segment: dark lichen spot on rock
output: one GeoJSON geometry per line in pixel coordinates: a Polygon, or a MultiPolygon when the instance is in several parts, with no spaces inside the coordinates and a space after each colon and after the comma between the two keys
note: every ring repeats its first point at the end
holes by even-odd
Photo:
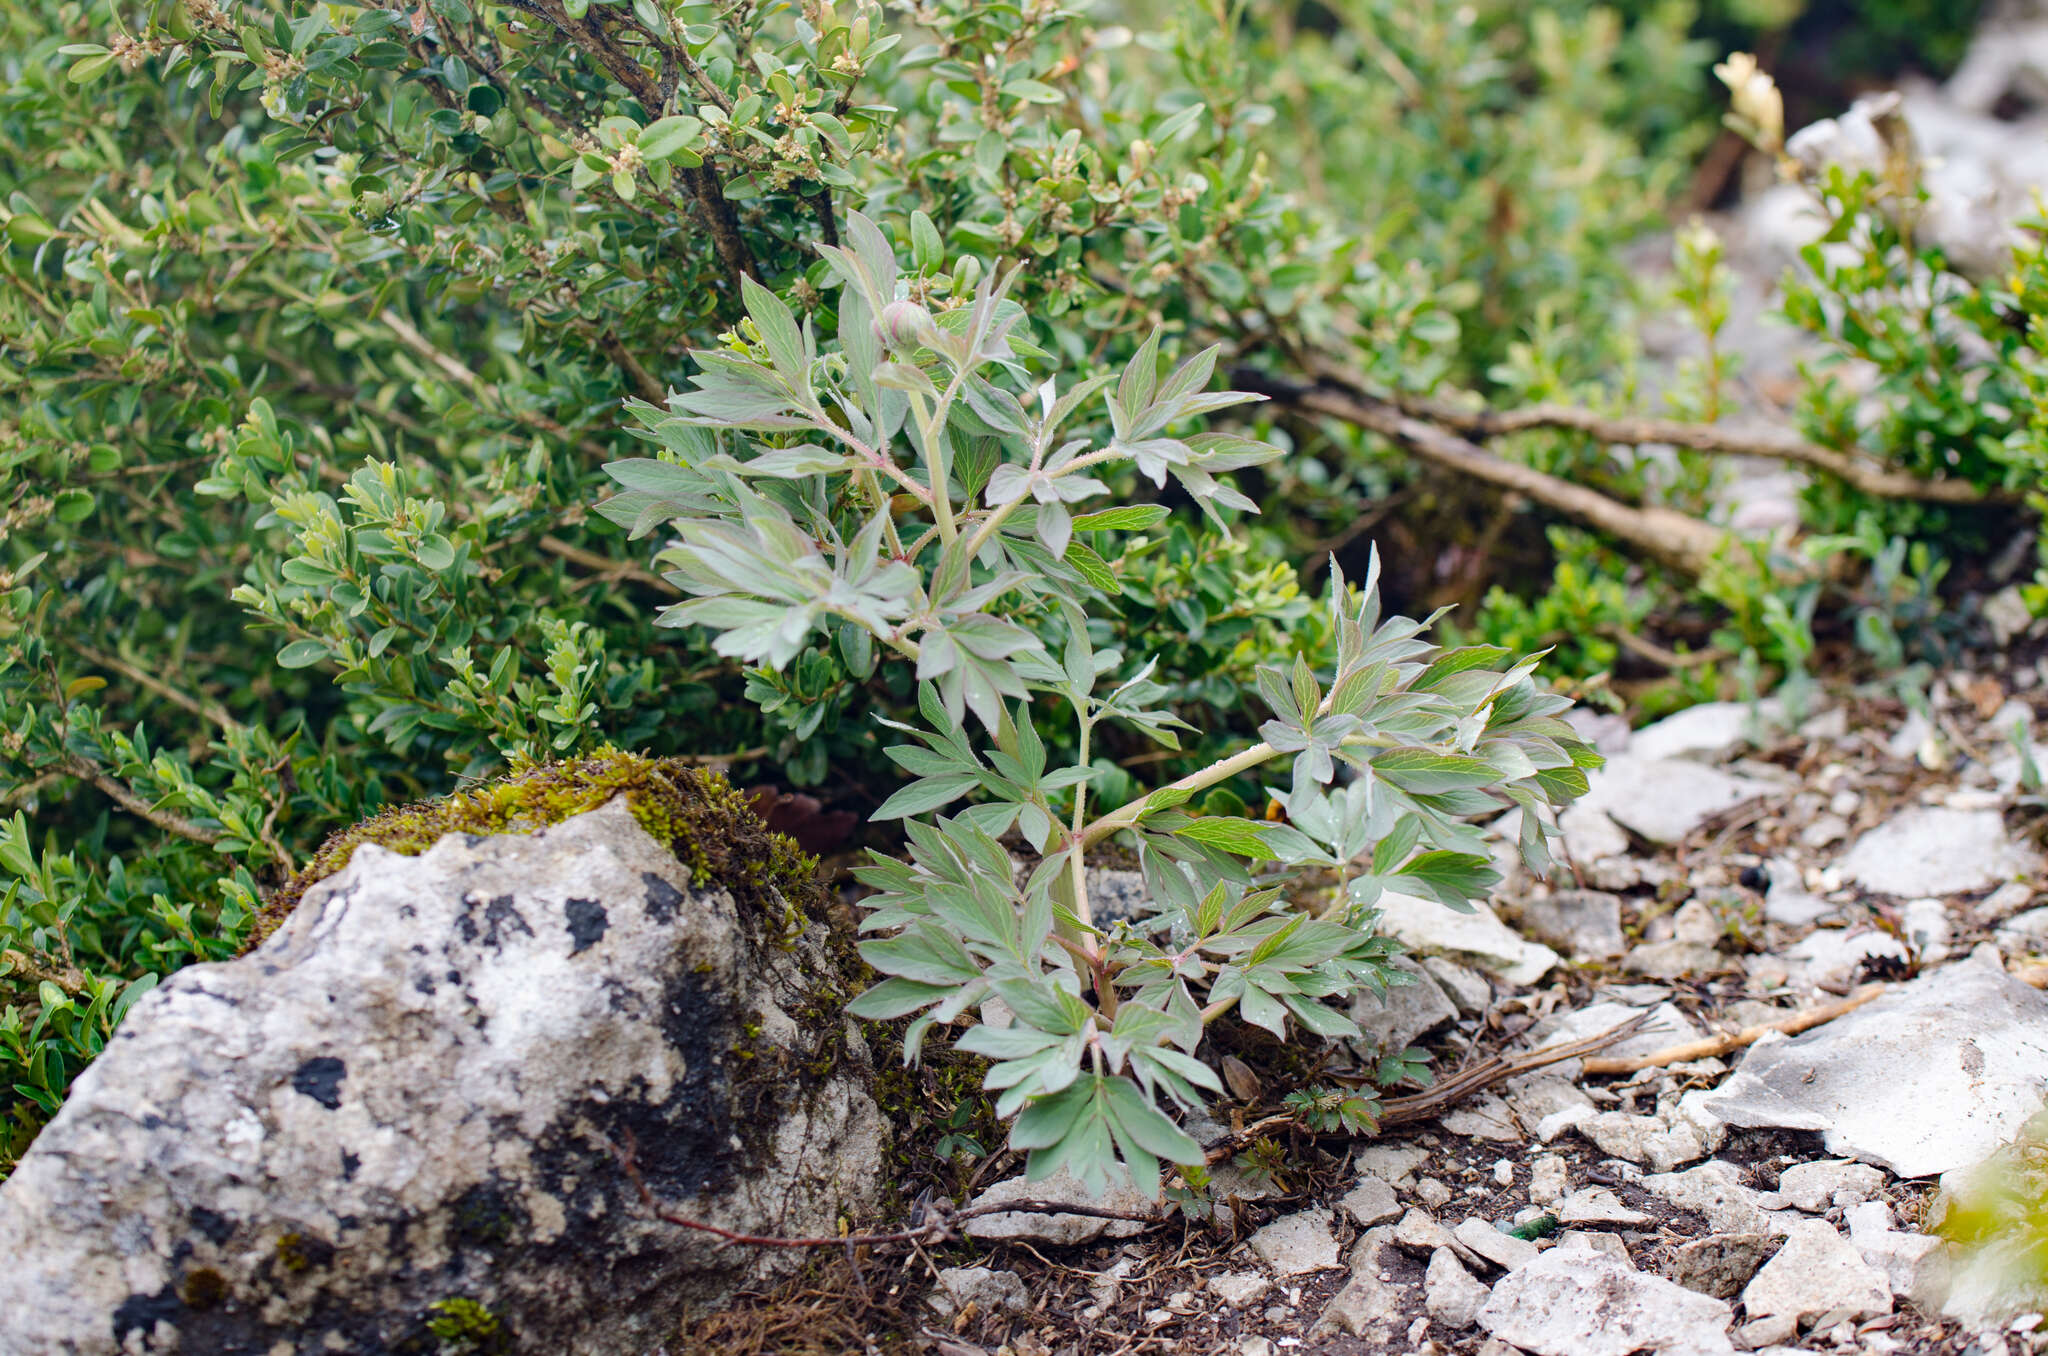
{"type": "Polygon", "coordinates": [[[500,1246],[527,1232],[527,1212],[515,1193],[496,1183],[482,1183],[468,1189],[456,1200],[451,1214],[450,1231],[452,1240],[457,1246],[480,1247],[500,1246]]]}
{"type": "Polygon", "coordinates": [[[294,1090],[312,1099],[331,1110],[339,1108],[341,1101],[340,1087],[347,1073],[344,1061],[337,1057],[321,1056],[304,1061],[292,1074],[292,1083],[294,1090]]]}
{"type": "Polygon", "coordinates": [[[360,1166],[360,1157],[344,1148],[340,1155],[343,1181],[352,1181],[360,1166]]]}
{"type": "Polygon", "coordinates": [[[670,882],[654,872],[642,872],[642,879],[647,889],[645,900],[648,915],[657,923],[667,923],[675,918],[685,898],[670,882]]]}
{"type": "Polygon", "coordinates": [[[234,1225],[225,1215],[204,1206],[193,1206],[189,1215],[192,1225],[202,1236],[215,1245],[224,1244],[234,1233],[234,1225]]]}
{"type": "Polygon", "coordinates": [[[607,911],[599,901],[587,898],[570,898],[565,903],[566,925],[572,941],[572,955],[578,954],[592,946],[604,936],[608,925],[607,911]]]}
{"type": "Polygon", "coordinates": [[[511,937],[515,929],[530,937],[535,935],[517,907],[513,895],[499,895],[490,900],[486,907],[484,916],[485,924],[483,943],[495,950],[502,949],[503,942],[511,937]]]}
{"type": "Polygon", "coordinates": [[[281,1235],[275,1244],[278,1263],[285,1271],[295,1273],[325,1267],[331,1263],[335,1252],[333,1245],[322,1239],[296,1232],[281,1235]]]}
{"type": "Polygon", "coordinates": [[[172,1286],[168,1284],[154,1295],[130,1294],[116,1309],[112,1317],[114,1341],[117,1349],[128,1350],[126,1340],[130,1333],[140,1333],[143,1349],[149,1349],[158,1324],[165,1324],[175,1328],[186,1307],[172,1286]]]}
{"type": "Polygon", "coordinates": [[[186,1275],[179,1289],[180,1298],[187,1307],[201,1312],[217,1307],[227,1296],[227,1283],[220,1272],[211,1268],[197,1268],[186,1275]]]}
{"type": "MultiPolygon", "coordinates": [[[[823,917],[826,898],[814,861],[786,836],[769,832],[755,812],[749,795],[733,788],[720,773],[672,759],[609,751],[578,760],[529,766],[498,781],[441,800],[393,809],[329,838],[303,869],[277,891],[265,907],[246,944],[252,948],[277,929],[310,887],[342,870],[357,847],[370,842],[401,855],[418,855],[449,834],[534,833],[623,796],[638,823],[689,868],[695,885],[727,889],[744,911],[786,935],[801,931],[807,917],[823,917]]],[[[648,908],[660,922],[672,917],[683,897],[664,881],[659,890],[649,881],[648,908]]]]}

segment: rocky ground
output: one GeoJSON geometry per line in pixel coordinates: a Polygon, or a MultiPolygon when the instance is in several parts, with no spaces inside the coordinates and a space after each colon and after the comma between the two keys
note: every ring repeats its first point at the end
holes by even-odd
{"type": "Polygon", "coordinates": [[[1511,876],[1489,912],[1463,917],[1434,905],[1392,900],[1387,924],[1412,948],[1415,979],[1365,1022],[1386,1047],[1426,1046],[1445,1076],[1494,1052],[1521,1052],[1606,1031],[1641,1013],[1648,1024],[1598,1059],[1658,1061],[1622,1074],[1574,1060],[1513,1078],[1403,1130],[1357,1140],[1277,1132],[1249,1145],[1242,1129],[1276,1108],[1239,1102],[1196,1130],[1220,1147],[1215,1219],[1142,1225],[1069,1216],[1002,1215],[975,1221],[976,1237],[894,1274],[890,1301],[917,1344],[937,1353],[1466,1353],[1574,1356],[1735,1351],[2012,1352],[2048,1350],[2039,1315],[1964,1295],[1943,1312],[1950,1252],[1920,1229],[1943,1174],[1978,1163],[2040,1109],[2048,1075],[2048,899],[2040,862],[2045,803],[2022,754],[2047,762],[2048,661],[2009,656],[1935,681],[1920,713],[1891,698],[1848,694],[1808,713],[1726,704],[1697,708],[1632,734],[1613,718],[1593,719],[1610,761],[1563,823],[1571,866],[1549,885],[1511,876]],[[1670,1048],[1812,1013],[1837,1014],[1794,1037],[1774,1032],[1721,1054],[1672,1059],[1670,1048]]]}

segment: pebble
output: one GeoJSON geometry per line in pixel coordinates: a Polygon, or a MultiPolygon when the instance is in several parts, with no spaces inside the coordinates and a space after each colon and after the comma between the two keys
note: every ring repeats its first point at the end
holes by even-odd
{"type": "Polygon", "coordinates": [[[1560,1201],[1555,1213],[1560,1223],[1570,1225],[1593,1224],[1607,1224],[1633,1227],[1648,1223],[1650,1217],[1627,1207],[1613,1191],[1603,1187],[1592,1187],[1574,1193],[1560,1201]]]}
{"type": "Polygon", "coordinates": [[[1424,1280],[1425,1304],[1429,1317],[1453,1332],[1471,1326],[1478,1312],[1492,1298],[1490,1289],[1471,1275],[1448,1248],[1440,1248],[1431,1255],[1424,1280]]]}
{"type": "Polygon", "coordinates": [[[1882,1190],[1885,1178],[1880,1170],[1865,1164],[1833,1159],[1802,1163],[1785,1169],[1779,1180],[1777,1191],[1791,1206],[1808,1213],[1823,1213],[1833,1206],[1846,1207],[1870,1200],[1882,1190]]]}
{"type": "Polygon", "coordinates": [[[1620,896],[1597,890],[1559,890],[1549,895],[1526,900],[1521,906],[1521,925],[1540,940],[1583,961],[1602,960],[1622,955],[1628,948],[1622,925],[1620,896]]]}
{"type": "Polygon", "coordinates": [[[1454,1194],[1446,1184],[1436,1178],[1424,1177],[1417,1182],[1414,1191],[1416,1197],[1432,1210],[1441,1209],[1453,1199],[1454,1194]]]}
{"type": "Polygon", "coordinates": [[[1259,1272],[1246,1272],[1222,1273],[1209,1277],[1205,1285],[1207,1291],[1232,1308],[1246,1308],[1264,1297],[1271,1287],[1271,1281],[1259,1272]]]}
{"type": "Polygon", "coordinates": [[[1329,1212],[1321,1210],[1310,1210],[1283,1217],[1255,1232],[1249,1241],[1250,1250],[1278,1277],[1285,1278],[1339,1267],[1338,1244],[1333,1232],[1329,1212]]]}
{"type": "Polygon", "coordinates": [[[1741,1294],[1745,1311],[1752,1319],[1785,1316],[1823,1328],[1838,1322],[1885,1315],[1892,1311],[1893,1297],[1888,1277],[1865,1262],[1854,1246],[1831,1225],[1821,1220],[1803,1219],[1790,1222],[1786,1242],[1750,1281],[1741,1294]]]}
{"type": "Polygon", "coordinates": [[[2031,853],[2010,841],[2000,810],[1918,806],[1906,809],[1860,838],[1840,863],[1848,878],[1870,891],[1902,897],[1943,896],[1991,888],[2038,865],[2031,853]]]}
{"type": "Polygon", "coordinates": [[[1588,1249],[1558,1246],[1498,1283],[1476,1320],[1492,1336],[1540,1356],[1623,1356],[1651,1350],[1671,1356],[1726,1356],[1734,1350],[1726,1334],[1733,1315],[1727,1303],[1690,1291],[1664,1278],[1639,1274],[1618,1258],[1588,1249]]]}
{"type": "Polygon", "coordinates": [[[965,1309],[970,1303],[983,1312],[1005,1312],[1028,1313],[1031,1307],[1023,1279],[1013,1271],[992,1269],[986,1266],[946,1267],[938,1272],[938,1289],[929,1297],[933,1307],[950,1314],[965,1309]]]}
{"type": "Polygon", "coordinates": [[[1483,1219],[1469,1218],[1457,1224],[1451,1235],[1467,1251],[1504,1270],[1514,1271],[1534,1260],[1541,1252],[1534,1243],[1502,1232],[1483,1219]]]}
{"type": "Polygon", "coordinates": [[[1535,1159],[1531,1165],[1529,1197],[1533,1204],[1548,1205],[1560,1199],[1568,1186],[1568,1167],[1564,1158],[1554,1154],[1546,1154],[1535,1159]]]}
{"type": "Polygon", "coordinates": [[[1762,1233],[1741,1234],[1716,1234],[1682,1243],[1668,1252],[1663,1273],[1670,1279],[1691,1290],[1727,1301],[1737,1297],[1779,1245],[1776,1240],[1762,1233]]]}
{"type": "Polygon", "coordinates": [[[1372,1176],[1364,1176],[1339,1202],[1340,1207],[1360,1228],[1369,1228],[1398,1218],[1403,1213],[1393,1187],[1382,1179],[1372,1176]]]}

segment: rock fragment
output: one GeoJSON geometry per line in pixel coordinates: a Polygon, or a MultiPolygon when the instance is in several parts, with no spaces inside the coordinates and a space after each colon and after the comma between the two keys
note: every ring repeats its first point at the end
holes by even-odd
{"type": "Polygon", "coordinates": [[[972,1305],[982,1313],[1003,1312],[1028,1313],[1032,1307],[1022,1278],[1016,1272],[977,1265],[945,1268],[938,1272],[938,1288],[931,1297],[932,1305],[944,1314],[957,1313],[972,1305]]]}
{"type": "Polygon", "coordinates": [[[1448,1247],[1432,1253],[1425,1277],[1425,1304],[1430,1317],[1449,1331],[1455,1332],[1471,1325],[1479,1311],[1491,1297],[1491,1289],[1471,1275],[1448,1247]]]}
{"type": "MultiPolygon", "coordinates": [[[[1058,1246],[1076,1246],[1104,1237],[1132,1237],[1144,1230],[1144,1223],[1076,1214],[1000,1211],[971,1218],[964,1227],[968,1236],[982,1242],[1023,1241],[1058,1246]]],[[[1001,1205],[1016,1201],[1033,1200],[1141,1214],[1153,1213],[1155,1202],[1125,1183],[1113,1183],[1103,1191],[1091,1191],[1071,1175],[1064,1170],[1036,1183],[1021,1175],[990,1185],[969,1202],[970,1207],[1001,1205]]]]}
{"type": "Polygon", "coordinates": [[[1534,984],[1558,962],[1559,956],[1549,948],[1527,940],[1504,925],[1486,904],[1476,904],[1472,913],[1456,912],[1435,901],[1390,891],[1381,896],[1382,930],[1417,952],[1447,956],[1495,976],[1512,985],[1534,984]]]}
{"type": "Polygon", "coordinates": [[[1559,890],[1547,896],[1529,899],[1521,907],[1521,925],[1537,939],[1580,960],[1602,960],[1622,955],[1628,948],[1621,921],[1621,898],[1614,894],[1592,890],[1559,890]]]}
{"type": "Polygon", "coordinates": [[[1844,1320],[1856,1320],[1891,1313],[1893,1298],[1889,1278],[1864,1261],[1852,1244],[1823,1220],[1798,1219],[1789,1223],[1786,1242],[1751,1280],[1741,1293],[1745,1311],[1751,1318],[1786,1317],[1824,1329],[1844,1320]]]}
{"type": "Polygon", "coordinates": [[[1868,1165],[1844,1160],[1819,1160],[1790,1166],[1780,1175],[1777,1191],[1794,1207],[1808,1213],[1824,1213],[1832,1206],[1848,1207],[1869,1200],[1882,1190],[1885,1178],[1881,1171],[1868,1165]]]}
{"type": "Polygon", "coordinates": [[[1452,1230],[1452,1236],[1468,1252],[1503,1270],[1512,1271],[1526,1265],[1539,1255],[1539,1249],[1532,1243],[1503,1232],[1481,1219],[1469,1217],[1452,1230]]]}
{"type": "Polygon", "coordinates": [[[1915,806],[1900,813],[1862,836],[1839,864],[1849,879],[1869,890],[1902,898],[1951,895],[1989,888],[2038,868],[2037,858],[2009,838],[2000,811],[1993,809],[1965,810],[1939,806],[1915,806]]]}
{"type": "Polygon", "coordinates": [[[2048,996],[2007,975],[1995,952],[1981,950],[1967,960],[1941,967],[1843,1016],[1793,1039],[1770,1034],[1751,1047],[1733,1076],[1702,1100],[1705,1108],[1732,1126],[1788,1128],[1823,1132],[1828,1152],[1879,1166],[1903,1178],[1930,1176],[1978,1162],[2018,1132],[2040,1105],[2040,1089],[2048,1080],[2048,996]]]}
{"type": "Polygon", "coordinates": [[[1280,1279],[1324,1270],[1334,1269],[1340,1265],[1338,1247],[1328,1211],[1308,1210],[1284,1217],[1256,1231],[1248,1242],[1251,1250],[1280,1279]]]}
{"type": "Polygon", "coordinates": [[[1475,1320],[1492,1336],[1540,1356],[1627,1356],[1648,1350],[1668,1356],[1728,1356],[1735,1350],[1726,1334],[1733,1315],[1728,1304],[1696,1293],[1663,1278],[1640,1274],[1609,1254],[1559,1246],[1497,1283],[1475,1320]]]}
{"type": "Polygon", "coordinates": [[[1369,1175],[1362,1178],[1339,1202],[1340,1207],[1359,1227],[1368,1228],[1397,1219],[1402,1214],[1402,1210],[1392,1186],[1379,1178],[1369,1175]]]}
{"type": "Polygon", "coordinates": [[[1634,1227],[1648,1223],[1650,1217],[1627,1207],[1612,1190],[1602,1187],[1593,1187],[1576,1192],[1560,1201],[1554,1214],[1562,1225],[1610,1225],[1634,1227]]]}
{"type": "Polygon", "coordinates": [[[1711,1235],[1681,1244],[1669,1252],[1663,1275],[1686,1288],[1722,1300],[1734,1300],[1778,1247],[1779,1241],[1761,1233],[1711,1235]]]}

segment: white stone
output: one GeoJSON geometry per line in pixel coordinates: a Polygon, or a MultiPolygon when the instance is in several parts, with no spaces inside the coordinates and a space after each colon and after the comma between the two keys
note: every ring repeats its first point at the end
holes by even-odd
{"type": "Polygon", "coordinates": [[[1322,1210],[1309,1210],[1286,1216],[1256,1231],[1248,1242],[1251,1250],[1277,1277],[1284,1279],[1323,1270],[1335,1269],[1340,1265],[1338,1248],[1329,1213],[1322,1210]]]}
{"type": "Polygon", "coordinates": [[[1381,1225],[1362,1236],[1352,1253],[1350,1279],[1326,1305],[1311,1331],[1316,1334],[1339,1332],[1361,1337],[1372,1330],[1376,1322],[1409,1306],[1416,1287],[1380,1279],[1385,1270],[1384,1253],[1393,1241],[1394,1229],[1381,1225]]]}
{"type": "Polygon", "coordinates": [[[1490,1289],[1471,1275],[1449,1248],[1439,1248],[1431,1256],[1425,1276],[1425,1305],[1431,1318],[1453,1332],[1470,1326],[1479,1311],[1491,1297],[1490,1289]]]}
{"type": "Polygon", "coordinates": [[[1607,959],[1621,955],[1628,949],[1621,922],[1621,900],[1617,895],[1601,891],[1568,889],[1525,900],[1521,906],[1521,924],[1526,931],[1548,945],[1560,949],[1583,961],[1607,959]]]}
{"type": "Polygon", "coordinates": [[[1737,1297],[1778,1245],[1772,1237],[1759,1233],[1741,1234],[1714,1234],[1679,1244],[1666,1253],[1664,1275],[1687,1288],[1718,1299],[1731,1300],[1737,1297]]]}
{"type": "Polygon", "coordinates": [[[1504,1270],[1515,1270],[1535,1259],[1540,1250],[1532,1243],[1501,1231],[1483,1219],[1467,1218],[1452,1230],[1453,1237],[1470,1253],[1504,1270]]]}
{"type": "Polygon", "coordinates": [[[1766,699],[1754,705],[1740,702],[1710,702],[1693,706],[1632,733],[1628,747],[1629,754],[1646,759],[1690,758],[1714,763],[1785,720],[1784,704],[1776,699],[1766,699]]]}
{"type": "Polygon", "coordinates": [[[1950,1267],[1949,1252],[1940,1239],[1893,1228],[1890,1210],[1882,1201],[1871,1201],[1849,1207],[1845,1214],[1851,1242],[1865,1262],[1886,1275],[1894,1295],[1907,1300],[1924,1311],[1933,1312],[1940,1307],[1949,1289],[1950,1267]]]}
{"type": "Polygon", "coordinates": [[[1634,1116],[1619,1112],[1602,1112],[1578,1122],[1576,1129],[1608,1154],[1648,1167],[1652,1172],[1664,1173],[1705,1156],[1715,1147],[1711,1135],[1690,1120],[1665,1112],[1650,1116],[1634,1116]]]}
{"type": "Polygon", "coordinates": [[[1397,1186],[1412,1186],[1414,1172],[1429,1161],[1431,1156],[1428,1151],[1409,1145],[1393,1143],[1370,1143],[1356,1151],[1353,1160],[1360,1170],[1397,1186]]]}
{"type": "Polygon", "coordinates": [[[1535,1159],[1531,1166],[1529,1197],[1533,1204],[1548,1205],[1560,1199],[1568,1185],[1568,1168],[1565,1158],[1555,1154],[1545,1154],[1535,1159]]]}
{"type": "Polygon", "coordinates": [[[1816,1326],[1889,1314],[1894,1300],[1888,1277],[1864,1261],[1855,1248],[1830,1225],[1820,1220],[1800,1219],[1789,1224],[1786,1242],[1743,1289],[1742,1301],[1751,1319],[1786,1315],[1800,1321],[1816,1320],[1816,1326]]]}
{"type": "Polygon", "coordinates": [[[1626,857],[1631,845],[1628,834],[1601,810],[1575,803],[1560,814],[1558,821],[1567,858],[1584,869],[1597,861],[1626,857]]]}
{"type": "Polygon", "coordinates": [[[1818,1160],[1788,1167],[1780,1176],[1777,1190],[1790,1205],[1808,1213],[1824,1213],[1832,1206],[1848,1206],[1869,1200],[1882,1190],[1885,1178],[1881,1171],[1868,1165],[1841,1160],[1818,1160]]]}
{"type": "MultiPolygon", "coordinates": [[[[985,1242],[1021,1240],[1059,1246],[1076,1246],[1103,1237],[1122,1238],[1136,1235],[1146,1226],[1140,1221],[1126,1221],[1074,1214],[1001,1211],[972,1218],[964,1226],[969,1237],[985,1242]]],[[[1006,1204],[1013,1201],[1035,1200],[1136,1213],[1152,1213],[1156,1203],[1124,1182],[1113,1182],[1103,1191],[1091,1191],[1064,1170],[1036,1183],[1021,1175],[992,1184],[970,1201],[970,1207],[1006,1204]]]]}
{"type": "Polygon", "coordinates": [[[1271,1280],[1261,1273],[1247,1271],[1222,1273],[1210,1277],[1205,1284],[1206,1291],[1232,1308],[1245,1308],[1255,1303],[1267,1294],[1271,1287],[1271,1280]]]}
{"type": "Polygon", "coordinates": [[[1822,1132],[1829,1152],[1871,1163],[1904,1178],[1931,1176],[1979,1161],[2017,1132],[2041,1105],[2041,1087],[2048,1082],[2048,997],[2006,974],[1995,952],[1981,950],[1966,960],[1943,967],[1795,1039],[1770,1034],[1751,1047],[1735,1074],[1702,1100],[1707,1109],[1731,1126],[1792,1128],[1822,1132]]]}
{"type": "Polygon", "coordinates": [[[962,1310],[972,1303],[982,1313],[999,1312],[1029,1313],[1031,1306],[1022,1278],[1016,1272],[978,1265],[944,1268],[938,1272],[939,1289],[932,1297],[934,1306],[949,1314],[962,1310]]]}
{"type": "Polygon", "coordinates": [[[1946,903],[1940,899],[1923,898],[1907,902],[1901,913],[1902,929],[1920,965],[1937,964],[1950,956],[1953,928],[1946,903]]]}
{"type": "Polygon", "coordinates": [[[1989,888],[2038,868],[2038,859],[2009,839],[1999,810],[1965,810],[1917,805],[1900,813],[1860,838],[1840,864],[1849,878],[1870,891],[1901,897],[1942,896],[1989,888]]]}
{"type": "Polygon", "coordinates": [[[1439,1122],[1445,1130],[1452,1134],[1502,1143],[1521,1143],[1523,1136],[1513,1113],[1499,1096],[1484,1092],[1441,1116],[1439,1122]]]}
{"type": "Polygon", "coordinates": [[[1567,1225],[1585,1225],[1596,1224],[1635,1227],[1649,1222],[1650,1217],[1627,1207],[1612,1190],[1602,1187],[1593,1187],[1576,1192],[1560,1201],[1555,1214],[1560,1223],[1567,1225]]]}
{"type": "Polygon", "coordinates": [[[1480,1326],[1495,1337],[1539,1356],[1624,1356],[1650,1350],[1666,1356],[1730,1356],[1734,1349],[1726,1333],[1733,1315],[1728,1304],[1695,1293],[1662,1278],[1639,1274],[1618,1258],[1589,1249],[1557,1247],[1500,1281],[1476,1318],[1480,1326]]]}
{"type": "Polygon", "coordinates": [[[727,890],[705,887],[617,801],[532,834],[451,835],[416,857],[360,845],[344,870],[312,887],[274,936],[240,960],[186,967],[140,1000],[0,1190],[0,1352],[387,1350],[413,1338],[427,1305],[458,1294],[498,1314],[528,1351],[644,1351],[672,1338],[687,1307],[716,1302],[790,1260],[672,1227],[644,1209],[618,1155],[630,1143],[648,1189],[689,1217],[745,1233],[828,1234],[880,1212],[887,1129],[866,1087],[868,1052],[852,1022],[798,1019],[833,972],[822,924],[787,948],[756,942],[727,890]],[[202,1270],[220,1277],[226,1303],[200,1314],[177,1303],[178,1288],[202,1270]],[[740,1079],[742,1069],[804,1068],[822,1059],[830,1071],[815,1080],[740,1079]],[[290,1235],[301,1270],[278,1247],[290,1235]]]}
{"type": "Polygon", "coordinates": [[[1504,925],[1486,904],[1474,904],[1472,912],[1459,912],[1434,901],[1389,890],[1380,899],[1381,929],[1415,951],[1449,956],[1516,985],[1534,984],[1558,962],[1559,956],[1549,948],[1526,940],[1504,925]]]}
{"type": "Polygon", "coordinates": [[[1444,956],[1431,955],[1420,958],[1422,966],[1439,984],[1464,1016],[1481,1016],[1490,1006],[1493,999],[1492,986],[1485,976],[1444,956]]]}
{"type": "Polygon", "coordinates": [[[1382,1179],[1369,1175],[1362,1178],[1339,1202],[1340,1207],[1360,1228],[1369,1228],[1398,1218],[1402,1211],[1393,1188],[1382,1179]]]}
{"type": "Polygon", "coordinates": [[[1772,783],[1734,775],[1682,759],[1647,759],[1624,753],[1589,775],[1589,791],[1578,804],[1588,809],[1602,811],[1619,824],[1655,843],[1678,843],[1712,817],[1778,790],[1772,783]]]}
{"type": "Polygon", "coordinates": [[[1416,960],[1402,955],[1390,963],[1396,972],[1407,976],[1411,982],[1390,984],[1383,994],[1364,988],[1352,996],[1348,1016],[1360,1028],[1361,1036],[1355,1042],[1364,1058],[1375,1059],[1387,1054],[1397,1054],[1412,1045],[1422,1034],[1458,1018],[1458,1010],[1434,978],[1416,960]]]}
{"type": "Polygon", "coordinates": [[[1639,1184],[1646,1190],[1670,1202],[1675,1207],[1702,1215],[1713,1232],[1732,1234],[1754,1233],[1781,1234],[1784,1228],[1763,1207],[1756,1192],[1740,1183],[1740,1169],[1717,1159],[1680,1172],[1645,1176],[1639,1184]]]}

